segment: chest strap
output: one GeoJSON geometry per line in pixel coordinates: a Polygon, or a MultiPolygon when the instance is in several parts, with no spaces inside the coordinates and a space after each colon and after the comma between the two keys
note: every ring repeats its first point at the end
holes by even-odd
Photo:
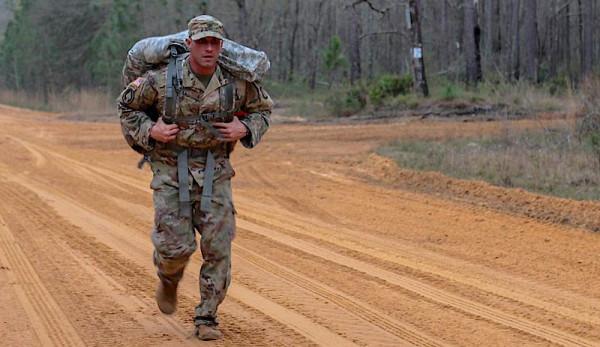
{"type": "MultiPolygon", "coordinates": [[[[179,199],[179,216],[192,219],[192,213],[190,192],[189,185],[189,169],[188,164],[190,149],[181,149],[177,155],[177,163],[179,199]]],[[[200,206],[200,210],[205,213],[209,213],[211,209],[211,205],[213,189],[213,185],[216,162],[213,152],[210,150],[206,150],[206,160],[204,170],[201,199],[200,206]]]]}

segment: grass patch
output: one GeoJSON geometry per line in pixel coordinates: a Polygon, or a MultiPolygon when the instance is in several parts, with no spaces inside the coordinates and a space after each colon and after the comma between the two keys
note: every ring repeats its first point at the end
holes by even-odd
{"type": "Polygon", "coordinates": [[[88,114],[111,113],[116,114],[116,98],[102,91],[88,90],[66,91],[62,93],[50,93],[44,97],[42,94],[34,94],[21,91],[4,90],[0,90],[0,103],[18,107],[27,108],[40,111],[67,113],[79,113],[83,115],[88,114]]]}
{"type": "Polygon", "coordinates": [[[280,82],[272,80],[264,80],[265,88],[275,101],[275,106],[281,116],[298,117],[298,116],[309,119],[320,119],[334,116],[326,104],[328,100],[334,99],[339,90],[335,87],[329,88],[328,86],[320,85],[313,91],[304,83],[296,81],[288,82],[280,82]]]}
{"type": "Polygon", "coordinates": [[[595,158],[594,152],[588,143],[578,140],[571,129],[565,127],[548,129],[517,131],[506,129],[503,135],[494,137],[486,136],[463,139],[455,139],[444,141],[400,141],[378,149],[378,154],[393,158],[401,167],[426,171],[438,171],[451,176],[463,179],[480,179],[496,185],[507,187],[519,187],[534,192],[579,200],[600,200],[600,165],[595,158]]]}
{"type": "Polygon", "coordinates": [[[516,115],[525,114],[533,114],[543,112],[571,112],[576,106],[577,100],[572,97],[572,89],[565,87],[557,87],[555,83],[550,83],[535,85],[522,81],[515,82],[495,81],[490,80],[482,82],[475,88],[467,88],[464,84],[441,79],[434,82],[430,98],[435,102],[459,101],[471,104],[485,104],[502,108],[504,112],[516,115]]]}

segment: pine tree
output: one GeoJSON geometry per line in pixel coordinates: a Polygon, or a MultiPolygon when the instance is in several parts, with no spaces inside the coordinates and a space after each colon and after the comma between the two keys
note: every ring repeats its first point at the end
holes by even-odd
{"type": "Polygon", "coordinates": [[[342,52],[342,46],[340,37],[336,35],[332,37],[327,48],[325,49],[323,57],[324,59],[324,67],[326,71],[330,74],[329,80],[333,83],[337,71],[348,66],[348,61],[344,56],[342,52]]]}
{"type": "Polygon", "coordinates": [[[120,72],[127,53],[131,47],[139,38],[136,32],[139,29],[136,23],[135,17],[131,16],[132,10],[136,6],[139,1],[113,0],[112,8],[107,20],[92,41],[91,45],[92,49],[91,58],[87,65],[90,72],[95,83],[105,88],[108,93],[115,94],[120,90],[120,72]]]}

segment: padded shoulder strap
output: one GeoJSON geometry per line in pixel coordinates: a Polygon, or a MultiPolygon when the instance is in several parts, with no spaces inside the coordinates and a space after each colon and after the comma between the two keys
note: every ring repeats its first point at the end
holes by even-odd
{"type": "Polygon", "coordinates": [[[174,120],[176,114],[176,108],[175,87],[177,78],[176,65],[177,57],[178,55],[176,47],[172,46],[170,48],[170,56],[168,65],[167,67],[166,80],[165,111],[165,118],[169,124],[174,120]]]}
{"type": "Polygon", "coordinates": [[[234,100],[235,94],[234,96],[235,90],[235,82],[231,80],[219,90],[220,98],[220,111],[222,112],[229,113],[234,111],[235,104],[234,100]]]}

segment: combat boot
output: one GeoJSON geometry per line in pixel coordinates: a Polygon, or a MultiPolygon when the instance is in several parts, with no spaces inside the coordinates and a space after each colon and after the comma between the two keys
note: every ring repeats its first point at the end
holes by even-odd
{"type": "Polygon", "coordinates": [[[156,291],[156,301],[159,308],[162,313],[167,314],[171,314],[176,311],[177,301],[177,282],[173,282],[166,280],[161,279],[159,283],[158,287],[156,291]]]}
{"type": "Polygon", "coordinates": [[[204,341],[213,340],[217,340],[223,338],[223,335],[220,330],[219,330],[217,325],[207,325],[203,324],[196,327],[196,335],[199,339],[204,341]]]}

